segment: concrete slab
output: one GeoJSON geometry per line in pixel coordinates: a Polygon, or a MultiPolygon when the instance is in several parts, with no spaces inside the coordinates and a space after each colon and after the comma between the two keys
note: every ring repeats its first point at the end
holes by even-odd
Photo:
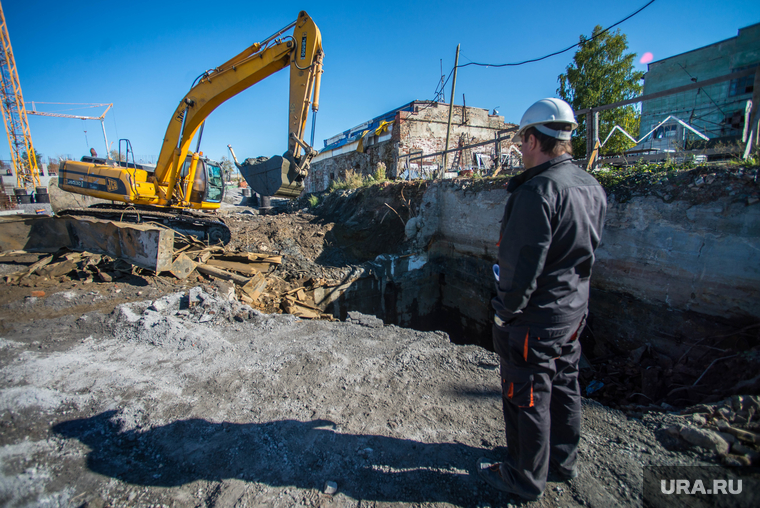
{"type": "Polygon", "coordinates": [[[32,252],[55,252],[61,248],[104,254],[127,261],[137,266],[157,272],[169,270],[172,266],[174,235],[172,230],[156,226],[105,221],[93,219],[75,219],[68,217],[54,217],[21,215],[0,217],[0,250],[24,250],[32,252]]]}

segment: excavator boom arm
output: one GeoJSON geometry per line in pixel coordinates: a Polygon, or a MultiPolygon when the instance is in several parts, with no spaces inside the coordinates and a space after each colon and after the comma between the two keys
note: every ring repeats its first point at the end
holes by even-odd
{"type": "Polygon", "coordinates": [[[179,173],[190,149],[190,143],[203,122],[217,107],[227,100],[276,72],[290,66],[289,151],[297,156],[301,147],[292,138],[302,139],[306,123],[309,104],[315,112],[318,107],[319,84],[322,70],[322,48],[320,31],[306,12],[301,11],[295,23],[293,35],[280,38],[271,37],[261,43],[254,44],[221,66],[207,72],[179,103],[167,128],[155,171],[155,181],[163,195],[161,200],[170,205],[179,173]]]}

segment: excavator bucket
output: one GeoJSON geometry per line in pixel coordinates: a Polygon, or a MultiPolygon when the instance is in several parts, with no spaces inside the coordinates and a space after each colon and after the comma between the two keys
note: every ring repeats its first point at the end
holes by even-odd
{"type": "Polygon", "coordinates": [[[303,178],[296,170],[295,164],[286,152],[285,156],[276,156],[269,158],[248,159],[242,164],[237,164],[238,169],[252,190],[262,196],[271,196],[291,198],[298,197],[304,189],[303,178]]]}

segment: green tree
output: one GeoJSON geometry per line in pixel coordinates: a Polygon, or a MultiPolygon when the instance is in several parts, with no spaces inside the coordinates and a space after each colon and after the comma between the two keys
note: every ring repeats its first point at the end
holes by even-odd
{"type": "MultiPolygon", "coordinates": [[[[27,151],[23,151],[21,155],[22,163],[23,167],[28,170],[31,169],[29,158],[27,151]]],[[[35,148],[33,148],[37,167],[39,170],[42,166],[43,158],[42,160],[43,155],[35,148]]]]}
{"type": "MultiPolygon", "coordinates": [[[[608,32],[602,33],[603,28],[598,25],[593,30],[591,38],[580,35],[580,45],[573,58],[573,63],[567,66],[566,72],[558,77],[559,86],[556,92],[576,110],[618,102],[639,96],[642,89],[641,81],[644,75],[643,71],[635,71],[633,65],[636,53],[625,53],[628,48],[626,36],[618,29],[615,33],[608,32]]],[[[631,105],[599,112],[599,137],[601,142],[617,124],[635,137],[638,133],[640,114],[636,106],[631,105]]],[[[578,128],[572,140],[574,155],[579,158],[586,154],[586,115],[580,115],[578,128]]],[[[632,147],[634,143],[617,131],[600,151],[605,154],[619,153],[632,147]]]]}
{"type": "Polygon", "coordinates": [[[224,174],[224,180],[229,181],[232,175],[235,171],[235,166],[230,159],[225,156],[220,159],[220,166],[224,174]]]}
{"type": "Polygon", "coordinates": [[[120,150],[115,149],[111,149],[109,153],[112,160],[123,162],[126,161],[126,157],[124,153],[122,153],[120,158],[119,151],[120,150]]]}

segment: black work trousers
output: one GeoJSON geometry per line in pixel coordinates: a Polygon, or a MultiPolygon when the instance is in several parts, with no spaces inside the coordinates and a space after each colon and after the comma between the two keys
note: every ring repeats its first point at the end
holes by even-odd
{"type": "Polygon", "coordinates": [[[552,333],[532,332],[528,324],[493,326],[494,347],[501,360],[502,395],[508,454],[501,467],[504,478],[529,497],[541,494],[545,487],[550,461],[560,473],[569,474],[576,468],[578,442],[580,438],[581,402],[578,371],[581,349],[578,337],[585,318],[555,338],[552,333]]]}

